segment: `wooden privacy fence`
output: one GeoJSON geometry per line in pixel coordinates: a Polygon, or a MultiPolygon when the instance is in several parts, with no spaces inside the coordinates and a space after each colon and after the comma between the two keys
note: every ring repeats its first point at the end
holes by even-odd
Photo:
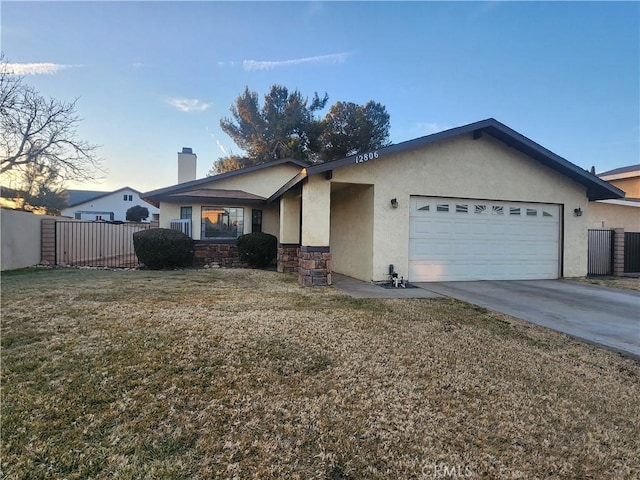
{"type": "Polygon", "coordinates": [[[139,231],[149,229],[151,224],[141,223],[121,223],[99,222],[67,221],[54,220],[46,223],[43,220],[42,231],[42,258],[52,264],[57,265],[104,267],[130,267],[137,266],[139,262],[135,253],[133,243],[133,234],[139,231]]]}

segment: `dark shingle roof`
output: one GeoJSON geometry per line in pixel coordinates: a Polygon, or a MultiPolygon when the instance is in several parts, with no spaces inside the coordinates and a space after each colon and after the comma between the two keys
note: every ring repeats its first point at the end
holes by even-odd
{"type": "Polygon", "coordinates": [[[640,171],[640,164],[633,164],[635,165],[630,165],[599,173],[598,174],[599,177],[625,173],[637,171],[640,171]]]}
{"type": "Polygon", "coordinates": [[[290,158],[286,158],[273,161],[220,174],[174,185],[151,191],[141,194],[141,198],[153,203],[158,201],[162,198],[175,193],[192,190],[196,187],[210,183],[218,180],[252,172],[286,163],[290,163],[301,168],[307,168],[309,164],[302,161],[290,158]]]}
{"type": "Polygon", "coordinates": [[[203,199],[221,201],[239,201],[253,203],[265,203],[266,199],[263,197],[240,190],[212,189],[198,189],[194,190],[184,191],[164,196],[165,199],[169,199],[177,201],[199,201],[203,199]]]}
{"type": "MultiPolygon", "coordinates": [[[[585,186],[589,200],[610,199],[624,197],[624,192],[603,180],[543,147],[507,126],[494,119],[490,118],[485,120],[381,148],[377,150],[378,157],[375,161],[381,161],[394,154],[419,148],[444,140],[466,135],[473,135],[473,138],[480,138],[485,134],[490,136],[534,159],[546,166],[570,178],[576,182],[585,186]]],[[[346,158],[328,162],[310,167],[270,197],[268,201],[273,201],[304,178],[308,176],[354,164],[357,158],[357,154],[346,158]]]]}
{"type": "Polygon", "coordinates": [[[69,207],[84,203],[96,198],[99,198],[112,192],[85,190],[67,190],[68,197],[67,200],[67,206],[69,207]]]}
{"type": "Polygon", "coordinates": [[[135,189],[127,186],[113,191],[102,191],[80,190],[67,190],[68,195],[67,202],[67,207],[71,207],[104,197],[113,194],[120,192],[124,190],[129,190],[141,196],[141,193],[135,189]]]}

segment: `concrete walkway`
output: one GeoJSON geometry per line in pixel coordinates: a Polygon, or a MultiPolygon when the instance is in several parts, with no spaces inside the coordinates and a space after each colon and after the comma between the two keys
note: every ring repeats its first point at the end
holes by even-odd
{"type": "Polygon", "coordinates": [[[617,289],[576,282],[559,280],[535,280],[531,281],[494,281],[417,283],[427,290],[477,305],[540,325],[632,356],[640,358],[640,292],[631,290],[617,289]]]}
{"type": "Polygon", "coordinates": [[[332,273],[332,285],[339,290],[352,297],[360,299],[367,298],[383,298],[387,299],[396,298],[438,298],[443,296],[439,294],[422,288],[385,288],[376,284],[359,280],[340,274],[332,273]]]}

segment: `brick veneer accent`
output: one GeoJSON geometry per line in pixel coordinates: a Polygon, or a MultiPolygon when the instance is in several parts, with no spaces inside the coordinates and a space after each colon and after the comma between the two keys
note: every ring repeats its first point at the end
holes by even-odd
{"type": "Polygon", "coordinates": [[[624,273],[624,265],[625,237],[623,228],[614,228],[613,231],[614,238],[613,267],[613,276],[622,276],[624,273]]]}
{"type": "Polygon", "coordinates": [[[194,266],[199,267],[209,264],[215,263],[222,267],[230,268],[243,267],[248,266],[240,260],[237,245],[233,244],[220,244],[205,242],[195,241],[194,246],[194,266]]]}
{"type": "Polygon", "coordinates": [[[278,246],[277,257],[277,271],[281,273],[297,273],[299,265],[300,247],[298,244],[281,244],[278,246]]]}
{"type": "Polygon", "coordinates": [[[331,258],[330,247],[301,246],[299,255],[298,278],[299,284],[303,286],[322,286],[331,285],[331,258]]]}

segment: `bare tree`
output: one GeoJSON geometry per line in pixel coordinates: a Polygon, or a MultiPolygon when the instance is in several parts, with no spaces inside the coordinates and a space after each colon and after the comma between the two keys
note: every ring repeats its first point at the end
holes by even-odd
{"type": "Polygon", "coordinates": [[[3,53],[0,58],[0,173],[10,175],[12,181],[18,183],[18,190],[25,186],[31,194],[42,187],[51,192],[59,191],[66,181],[96,180],[104,172],[96,152],[97,147],[77,138],[77,126],[81,120],[76,114],[76,100],[69,102],[43,97],[32,87],[25,84],[22,77],[14,74],[3,53]]]}

